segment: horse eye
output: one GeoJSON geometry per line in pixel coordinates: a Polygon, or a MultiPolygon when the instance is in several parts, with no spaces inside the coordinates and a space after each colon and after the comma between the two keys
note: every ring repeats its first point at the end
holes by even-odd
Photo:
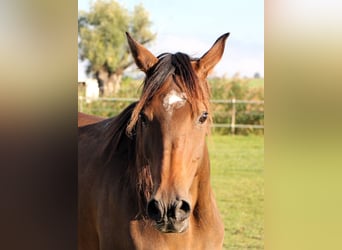
{"type": "Polygon", "coordinates": [[[198,121],[200,121],[198,122],[202,124],[207,120],[208,116],[208,112],[203,112],[198,121]]]}

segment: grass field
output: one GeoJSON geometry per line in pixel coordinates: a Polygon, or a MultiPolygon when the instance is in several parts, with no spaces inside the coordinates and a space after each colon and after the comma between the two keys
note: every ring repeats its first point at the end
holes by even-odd
{"type": "Polygon", "coordinates": [[[264,137],[252,135],[248,136],[227,136],[211,135],[208,139],[211,163],[211,176],[212,184],[221,215],[225,225],[225,236],[223,249],[264,249],[264,180],[263,176],[264,154],[264,137]]]}
{"type": "Polygon", "coordinates": [[[252,88],[255,88],[264,87],[264,79],[262,78],[258,78],[260,79],[254,78],[256,79],[252,79],[248,82],[248,86],[252,88]]]}

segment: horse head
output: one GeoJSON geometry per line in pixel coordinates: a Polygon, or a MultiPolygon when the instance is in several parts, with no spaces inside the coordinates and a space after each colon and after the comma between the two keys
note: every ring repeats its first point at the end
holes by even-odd
{"type": "Polygon", "coordinates": [[[147,165],[151,176],[151,187],[150,194],[147,199],[146,214],[160,232],[169,233],[180,233],[186,231],[189,225],[189,218],[196,208],[198,187],[202,185],[198,177],[204,170],[209,174],[209,162],[206,144],[206,136],[210,129],[211,117],[209,106],[210,93],[208,84],[206,79],[208,74],[220,60],[224,51],[225,43],[229,33],[222,35],[202,57],[194,59],[183,53],[170,54],[166,53],[156,57],[147,49],[135,40],[127,33],[128,43],[136,64],[146,75],[140,100],[134,109],[126,131],[131,134],[135,133],[138,146],[137,153],[139,159],[136,164],[147,165]]]}

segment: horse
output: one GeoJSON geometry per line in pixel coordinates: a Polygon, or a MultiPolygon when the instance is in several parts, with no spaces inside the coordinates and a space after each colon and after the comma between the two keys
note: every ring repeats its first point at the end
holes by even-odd
{"type": "Polygon", "coordinates": [[[106,120],[105,119],[105,118],[98,116],[86,114],[82,112],[78,112],[78,127],[80,127],[96,123],[100,121],[106,120]]]}
{"type": "Polygon", "coordinates": [[[138,249],[158,250],[163,249],[221,249],[223,244],[224,226],[217,207],[210,181],[210,164],[206,138],[209,133],[212,121],[209,102],[210,91],[206,76],[220,60],[223,54],[228,33],[219,37],[209,50],[201,58],[192,58],[183,53],[164,53],[156,57],[146,48],[126,33],[128,44],[135,63],[145,74],[140,99],[127,107],[116,117],[110,118],[79,128],[78,157],[78,241],[80,250],[138,249]]]}

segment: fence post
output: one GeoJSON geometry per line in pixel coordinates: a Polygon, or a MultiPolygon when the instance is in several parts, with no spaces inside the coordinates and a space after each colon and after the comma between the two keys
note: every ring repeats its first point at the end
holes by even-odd
{"type": "Polygon", "coordinates": [[[235,105],[236,103],[235,96],[232,100],[232,112],[231,127],[231,132],[234,136],[235,132],[235,128],[236,116],[236,105],[235,105]]]}

